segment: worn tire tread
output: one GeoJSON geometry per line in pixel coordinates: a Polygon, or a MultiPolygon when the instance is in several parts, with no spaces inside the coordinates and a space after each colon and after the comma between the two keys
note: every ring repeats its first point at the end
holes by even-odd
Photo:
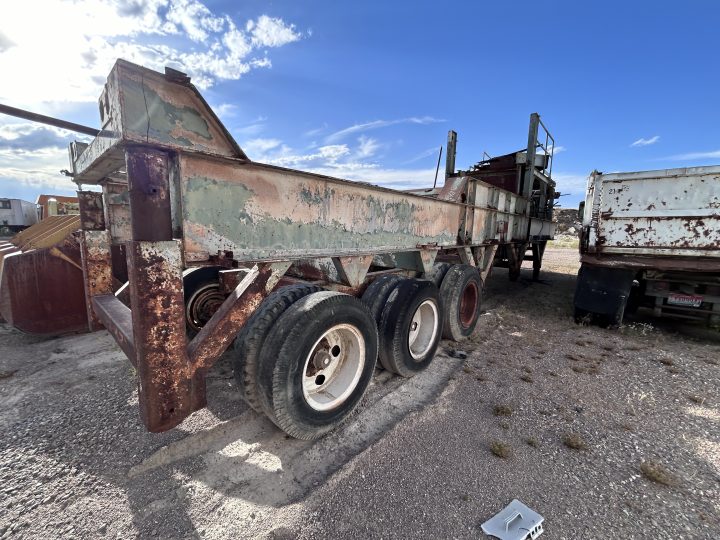
{"type": "Polygon", "coordinates": [[[303,284],[285,286],[270,294],[261,304],[241,330],[235,342],[234,349],[234,374],[242,398],[255,411],[262,414],[263,409],[260,403],[257,386],[257,376],[260,353],[273,326],[280,317],[293,303],[310,294],[322,290],[319,286],[303,284]]]}

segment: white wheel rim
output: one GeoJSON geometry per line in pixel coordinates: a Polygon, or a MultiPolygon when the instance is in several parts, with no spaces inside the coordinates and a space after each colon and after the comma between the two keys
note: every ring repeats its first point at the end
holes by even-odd
{"type": "Polygon", "coordinates": [[[425,300],[418,308],[414,314],[409,328],[408,341],[409,350],[412,357],[416,360],[423,358],[432,347],[439,329],[439,324],[438,309],[436,303],[431,300],[425,300]]]}
{"type": "Polygon", "coordinates": [[[337,407],[348,399],[357,386],[364,367],[366,350],[363,336],[355,326],[347,324],[339,324],[330,328],[316,341],[306,359],[303,368],[302,387],[305,400],[311,408],[320,411],[326,411],[337,407]]]}

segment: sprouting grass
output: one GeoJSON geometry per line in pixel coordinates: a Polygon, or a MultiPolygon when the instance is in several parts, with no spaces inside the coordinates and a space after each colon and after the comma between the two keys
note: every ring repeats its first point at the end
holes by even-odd
{"type": "Polygon", "coordinates": [[[497,457],[505,459],[511,456],[511,448],[509,444],[496,440],[495,440],[490,443],[490,451],[497,457]]]}
{"type": "Polygon", "coordinates": [[[575,433],[566,433],[562,439],[563,444],[569,448],[576,450],[586,450],[588,447],[587,443],[584,440],[579,434],[575,433]]]}
{"type": "Polygon", "coordinates": [[[514,411],[512,407],[508,405],[504,404],[499,404],[494,406],[493,412],[495,416],[503,416],[510,417],[514,411]]]}
{"type": "Polygon", "coordinates": [[[531,376],[527,374],[524,374],[519,377],[522,381],[529,383],[533,383],[534,381],[534,380],[531,376]]]}
{"type": "Polygon", "coordinates": [[[539,444],[538,440],[534,437],[529,437],[525,439],[526,444],[534,448],[538,448],[539,444]]]}

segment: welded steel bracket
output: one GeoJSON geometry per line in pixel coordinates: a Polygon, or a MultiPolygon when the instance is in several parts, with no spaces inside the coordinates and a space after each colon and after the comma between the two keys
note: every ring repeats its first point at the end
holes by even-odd
{"type": "Polygon", "coordinates": [[[373,255],[364,255],[360,256],[333,257],[332,261],[337,271],[339,276],[343,283],[351,287],[359,287],[364,281],[371,263],[373,260],[373,255]]]}

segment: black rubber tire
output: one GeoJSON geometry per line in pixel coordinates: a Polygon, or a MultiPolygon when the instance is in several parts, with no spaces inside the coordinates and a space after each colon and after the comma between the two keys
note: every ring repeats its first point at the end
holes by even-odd
{"type": "Polygon", "coordinates": [[[479,321],[482,301],[482,282],[477,268],[467,265],[454,265],[448,271],[440,287],[440,296],[444,310],[443,337],[457,342],[465,339],[472,335],[479,321]]]}
{"type": "Polygon", "coordinates": [[[450,263],[441,263],[443,262],[434,264],[433,269],[433,273],[430,279],[436,286],[439,289],[444,278],[447,272],[453,265],[450,263]]]}
{"type": "Polygon", "coordinates": [[[262,414],[263,410],[260,404],[256,382],[258,369],[259,357],[267,337],[272,327],[279,318],[293,303],[310,294],[323,289],[315,285],[297,284],[283,287],[273,292],[263,301],[240,331],[234,345],[233,358],[234,375],[241,397],[255,411],[262,414]]]}
{"type": "Polygon", "coordinates": [[[392,291],[399,282],[403,280],[401,276],[394,274],[379,277],[372,282],[367,288],[363,294],[361,300],[366,305],[377,324],[379,324],[382,311],[389,296],[392,291]]]}
{"type": "Polygon", "coordinates": [[[309,440],[317,439],[338,426],[348,417],[359,403],[373,375],[377,358],[378,338],[376,324],[365,305],[355,297],[332,291],[322,291],[313,293],[295,302],[277,321],[266,338],[265,345],[261,352],[257,380],[261,406],[269,418],[281,429],[294,438],[309,440]],[[343,323],[350,324],[360,332],[365,345],[365,356],[359,379],[351,394],[337,407],[324,411],[315,410],[307,403],[302,390],[302,381],[305,359],[311,353],[310,349],[330,327],[343,323]]]}
{"type": "Polygon", "coordinates": [[[385,369],[405,377],[410,377],[427,368],[435,355],[441,339],[443,318],[443,309],[438,290],[434,283],[427,280],[407,279],[400,282],[392,291],[383,310],[379,327],[379,359],[385,369]],[[435,304],[437,319],[437,325],[425,352],[422,356],[415,358],[411,354],[408,338],[413,317],[421,304],[428,300],[435,304]]]}
{"type": "Polygon", "coordinates": [[[216,291],[220,291],[219,275],[219,271],[223,268],[207,266],[208,267],[199,267],[185,273],[183,277],[184,296],[186,325],[186,332],[189,337],[194,337],[206,321],[191,321],[188,311],[189,304],[195,293],[206,286],[211,287],[216,291]]]}

